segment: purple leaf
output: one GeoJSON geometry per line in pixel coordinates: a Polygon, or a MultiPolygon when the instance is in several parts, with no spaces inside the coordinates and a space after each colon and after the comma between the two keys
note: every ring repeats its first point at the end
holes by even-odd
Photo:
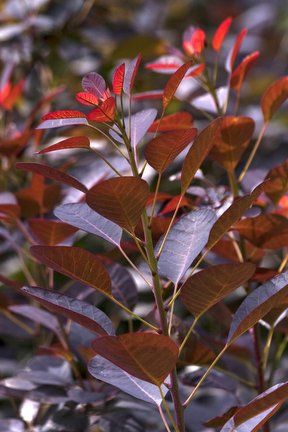
{"type": "Polygon", "coordinates": [[[13,305],[9,307],[9,310],[13,312],[31,320],[53,331],[58,334],[60,331],[58,320],[50,313],[37,307],[29,305],[13,305]]]}
{"type": "Polygon", "coordinates": [[[77,117],[73,118],[53,119],[43,121],[40,125],[38,125],[36,129],[46,129],[60,127],[78,125],[88,125],[87,119],[83,117],[77,117]]]}
{"type": "MultiPolygon", "coordinates": [[[[131,375],[109,361],[98,355],[88,363],[88,370],[93,377],[110,384],[135,397],[144,401],[160,406],[162,401],[161,395],[157,386],[135,377],[131,375]]],[[[168,390],[165,386],[162,386],[162,390],[165,396],[168,390]]]]}
{"type": "Polygon", "coordinates": [[[118,263],[112,263],[107,266],[108,273],[111,279],[112,287],[112,294],[114,298],[115,298],[127,307],[133,309],[137,303],[138,295],[137,289],[133,279],[129,272],[125,267],[118,263]]]}
{"type": "Polygon", "coordinates": [[[179,57],[172,55],[165,55],[158,58],[152,62],[146,64],[145,66],[146,68],[151,70],[154,72],[166,74],[172,74],[176,72],[179,67],[183,64],[183,59],[182,61],[179,57]]]}
{"type": "MultiPolygon", "coordinates": [[[[158,262],[158,267],[160,274],[170,280],[171,280],[176,286],[187,270],[197,256],[202,251],[208,240],[210,231],[216,220],[216,216],[215,212],[209,209],[204,208],[192,212],[180,218],[173,226],[168,236],[158,262]]],[[[161,238],[156,246],[156,251],[158,250],[162,242],[161,238]]]]}
{"type": "Polygon", "coordinates": [[[102,76],[95,72],[92,72],[88,74],[82,79],[82,86],[85,92],[91,93],[97,97],[97,98],[101,98],[106,88],[106,84],[105,81],[102,76]]]}
{"type": "Polygon", "coordinates": [[[128,96],[130,95],[133,88],[135,77],[142,57],[140,53],[137,57],[127,64],[125,66],[125,73],[123,85],[123,90],[128,96]]]}
{"type": "Polygon", "coordinates": [[[69,297],[60,293],[40,288],[26,286],[22,288],[22,291],[32,297],[52,311],[58,313],[67,318],[70,319],[100,335],[107,335],[105,334],[114,335],[115,333],[112,323],[105,313],[95,307],[94,306],[80,300],[69,297]]]}
{"type": "MultiPolygon", "coordinates": [[[[216,114],[218,111],[217,107],[213,98],[209,93],[208,93],[194,99],[191,101],[191,105],[195,106],[197,109],[206,111],[211,112],[216,114]]],[[[226,101],[228,89],[227,87],[221,87],[216,90],[216,96],[217,96],[220,107],[223,108],[226,101]]]]}
{"type": "Polygon", "coordinates": [[[55,208],[54,213],[60,220],[94,235],[98,236],[115,245],[119,248],[122,235],[122,229],[117,225],[111,221],[102,216],[93,210],[85,203],[75,203],[70,204],[65,204],[55,208]]]}

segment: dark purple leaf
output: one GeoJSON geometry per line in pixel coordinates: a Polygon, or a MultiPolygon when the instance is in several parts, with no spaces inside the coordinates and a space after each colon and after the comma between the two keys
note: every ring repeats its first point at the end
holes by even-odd
{"type": "Polygon", "coordinates": [[[112,287],[112,293],[113,297],[117,299],[122,304],[123,304],[130,309],[134,308],[137,302],[138,296],[137,288],[133,279],[129,272],[125,267],[118,263],[113,263],[109,265],[108,264],[107,269],[111,279],[112,287]]]}
{"type": "Polygon", "coordinates": [[[31,320],[53,331],[57,334],[59,334],[60,330],[59,324],[57,319],[50,313],[46,311],[31,305],[13,305],[9,307],[9,310],[13,312],[31,320]]]}

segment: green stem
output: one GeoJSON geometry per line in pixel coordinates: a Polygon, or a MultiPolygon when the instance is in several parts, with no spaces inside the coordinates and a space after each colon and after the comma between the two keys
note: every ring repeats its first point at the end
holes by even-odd
{"type": "Polygon", "coordinates": [[[97,151],[97,150],[90,147],[91,150],[101,159],[115,172],[117,176],[122,177],[122,175],[102,154],[100,153],[102,152],[97,151]]]}
{"type": "Polygon", "coordinates": [[[264,124],[261,129],[260,133],[256,142],[244,167],[239,177],[238,181],[241,182],[245,176],[250,166],[259,147],[266,130],[268,126],[268,123],[264,123],[264,124]]]}
{"type": "Polygon", "coordinates": [[[162,402],[168,417],[169,418],[172,425],[175,431],[178,432],[179,430],[176,425],[170,411],[164,395],[162,390],[161,386],[158,386],[159,390],[162,400],[162,402]]]}
{"type": "Polygon", "coordinates": [[[107,297],[131,316],[136,319],[140,321],[146,326],[150,328],[154,331],[158,332],[159,329],[136,314],[127,307],[113,297],[109,297],[111,296],[107,297]]]}
{"type": "Polygon", "coordinates": [[[239,194],[239,186],[236,178],[235,173],[234,171],[228,171],[227,173],[228,175],[230,186],[234,198],[238,196],[239,194]]]}
{"type": "Polygon", "coordinates": [[[265,345],[262,353],[262,357],[261,361],[262,365],[262,370],[266,370],[268,360],[269,356],[269,353],[273,336],[274,332],[274,327],[270,327],[267,337],[265,345]]]}
{"type": "Polygon", "coordinates": [[[200,315],[196,317],[195,317],[193,322],[182,343],[179,349],[179,354],[180,354],[189,338],[193,331],[200,317],[200,315]]]}

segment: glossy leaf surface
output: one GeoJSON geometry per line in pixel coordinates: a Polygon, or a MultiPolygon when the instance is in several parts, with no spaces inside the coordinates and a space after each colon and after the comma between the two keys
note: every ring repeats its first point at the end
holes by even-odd
{"type": "Polygon", "coordinates": [[[248,263],[232,263],[209,267],[193,275],[188,279],[186,281],[182,287],[180,296],[181,300],[188,310],[196,317],[201,315],[248,280],[249,280],[255,271],[255,265],[248,263]]]}
{"type": "Polygon", "coordinates": [[[288,76],[284,76],[271,84],[264,93],[261,100],[261,107],[263,115],[264,121],[266,124],[270,121],[273,116],[285,101],[288,97],[288,76]]]}
{"type": "Polygon", "coordinates": [[[83,301],[67,296],[57,292],[36,287],[30,287],[24,286],[22,291],[50,310],[75,322],[101,336],[108,334],[113,336],[115,332],[111,321],[104,312],[92,305],[83,301]]]}
{"type": "Polygon", "coordinates": [[[94,210],[106,218],[112,221],[128,231],[133,232],[140,218],[148,197],[149,191],[149,186],[143,179],[126,176],[124,177],[113,178],[97,184],[87,193],[86,197],[88,205],[94,210]]]}
{"type": "Polygon", "coordinates": [[[271,309],[279,305],[283,299],[288,295],[288,271],[287,271],[275,277],[250,293],[241,304],[237,310],[233,318],[226,343],[230,344],[242,334],[250,328],[266,315],[271,309]]]}
{"type": "Polygon", "coordinates": [[[133,333],[123,334],[119,336],[104,336],[93,341],[92,346],[95,351],[103,357],[130,374],[142,380],[147,381],[158,386],[162,384],[167,376],[175,366],[178,356],[178,347],[170,338],[166,336],[148,332],[144,333],[139,333],[135,332],[133,333]]]}
{"type": "Polygon", "coordinates": [[[197,133],[197,129],[193,128],[184,130],[177,131],[173,131],[159,136],[150,141],[146,146],[144,151],[145,157],[149,164],[159,173],[163,173],[169,166],[173,161],[192,141],[195,137],[197,133]]]}
{"type": "Polygon", "coordinates": [[[122,229],[117,225],[111,221],[105,218],[93,210],[85,203],[72,203],[70,204],[66,204],[56,207],[54,213],[58,218],[67,223],[82,230],[100,237],[115,245],[116,246],[120,246],[120,243],[122,235],[122,229]]]}
{"type": "MultiPolygon", "coordinates": [[[[139,379],[131,375],[109,361],[98,355],[91,360],[88,365],[88,370],[95,378],[110,384],[131,395],[141,400],[160,406],[162,401],[158,386],[139,379]]],[[[162,386],[162,390],[165,395],[168,391],[167,387],[162,386]]]]}
{"type": "Polygon", "coordinates": [[[32,255],[42,263],[56,271],[90,286],[103,293],[111,296],[111,283],[109,275],[102,263],[91,253],[79,247],[51,246],[32,246],[30,250],[32,255]]]}
{"type": "MultiPolygon", "coordinates": [[[[210,230],[215,222],[216,218],[215,212],[209,209],[202,208],[189,213],[181,217],[172,227],[169,233],[158,262],[158,267],[160,274],[170,280],[176,285],[177,285],[188,269],[194,260],[202,250],[206,244],[208,240],[210,230]]],[[[156,251],[160,247],[161,239],[156,246],[156,251]]]]}

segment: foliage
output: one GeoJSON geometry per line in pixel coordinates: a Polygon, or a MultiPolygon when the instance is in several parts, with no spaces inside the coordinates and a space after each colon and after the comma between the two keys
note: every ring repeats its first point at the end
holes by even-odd
{"type": "Polygon", "coordinates": [[[11,128],[13,116],[17,116],[17,101],[23,94],[23,80],[13,84],[9,71],[0,94],[2,118],[7,117],[6,138],[0,143],[2,191],[0,195],[1,253],[6,261],[18,264],[1,275],[1,320],[7,357],[16,340],[29,360],[15,371],[10,365],[1,384],[1,394],[10,415],[0,421],[0,430],[13,431],[104,431],[122,430],[127,431],[183,431],[215,430],[223,432],[273,430],[285,423],[284,405],[288,394],[288,384],[283,374],[287,341],[286,315],[288,288],[287,254],[287,160],[274,166],[259,179],[247,182],[252,165],[270,123],[276,124],[278,112],[288,96],[288,77],[284,76],[271,83],[260,100],[261,120],[248,115],[241,103],[247,77],[260,56],[257,50],[239,60],[239,54],[248,29],[241,30],[232,44],[223,68],[222,55],[232,20],[227,17],[209,39],[202,28],[190,27],[184,32],[182,50],[168,46],[160,57],[146,64],[147,72],[167,74],[163,88],[135,92],[135,86],[142,71],[142,55],[118,63],[111,76],[111,86],[98,72],[90,72],[82,79],[82,91],[76,93],[73,109],[58,109],[44,114],[36,129],[31,126],[62,89],[57,89],[31,106],[25,125],[15,132],[11,128]],[[60,142],[49,142],[49,129],[65,127],[60,142]],[[202,397],[207,407],[204,417],[197,411],[202,397]],[[209,410],[210,399],[216,400],[217,410],[209,410]],[[30,343],[35,354],[25,351],[30,343]],[[46,138],[49,145],[38,148],[46,138]],[[221,84],[224,69],[226,85],[221,84]]]}

